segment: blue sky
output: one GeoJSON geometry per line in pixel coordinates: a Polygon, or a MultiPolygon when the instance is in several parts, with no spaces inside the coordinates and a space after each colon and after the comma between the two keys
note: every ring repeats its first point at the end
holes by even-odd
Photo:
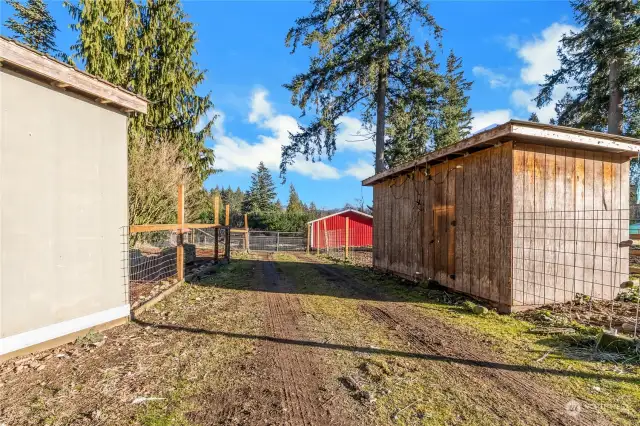
{"type": "MultiPolygon", "coordinates": [[[[218,117],[214,139],[207,142],[216,150],[217,166],[225,171],[211,177],[205,184],[209,187],[217,185],[248,188],[251,173],[261,159],[272,170],[281,201],[286,204],[289,182],[294,184],[304,202],[314,201],[318,207],[335,208],[362,197],[370,204],[372,189],[361,187],[360,180],[372,174],[373,143],[353,142],[361,124],[356,115],[345,118],[338,142],[338,151],[332,161],[309,163],[300,160],[289,170],[287,184],[281,187],[278,172],[280,146],[287,141],[288,131],[295,130],[300,119],[298,110],[290,105],[290,94],[281,86],[296,74],[305,70],[309,60],[309,51],[303,48],[292,56],[284,45],[284,38],[295,19],[311,11],[310,3],[299,1],[202,1],[185,1],[185,9],[196,25],[199,39],[197,60],[201,67],[207,69],[207,78],[200,91],[211,91],[218,117]]],[[[515,118],[526,118],[536,110],[542,122],[554,116],[552,106],[541,111],[536,109],[531,100],[544,76],[557,66],[556,50],[560,36],[575,26],[569,2],[509,1],[432,1],[431,12],[445,30],[439,59],[442,63],[451,48],[462,58],[466,77],[474,81],[470,103],[474,116],[474,130],[515,118]]],[[[57,39],[58,47],[67,50],[77,36],[67,27],[72,21],[60,2],[51,2],[50,7],[60,29],[57,39]]],[[[0,8],[0,19],[4,22],[11,11],[3,2],[0,8]]],[[[554,95],[560,98],[567,88],[559,87],[554,95]]],[[[8,34],[3,26],[1,34],[8,34]]]]}

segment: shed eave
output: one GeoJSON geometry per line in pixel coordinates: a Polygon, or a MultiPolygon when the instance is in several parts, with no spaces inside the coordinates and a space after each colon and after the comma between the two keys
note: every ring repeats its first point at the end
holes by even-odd
{"type": "Polygon", "coordinates": [[[357,210],[352,209],[349,209],[338,212],[307,222],[307,224],[309,224],[323,220],[335,216],[350,212],[363,216],[368,218],[373,219],[373,216],[357,210]]]}
{"type": "Polygon", "coordinates": [[[587,149],[620,153],[637,156],[640,151],[640,140],[628,137],[578,129],[517,120],[511,120],[501,125],[476,134],[453,145],[430,153],[418,159],[400,165],[370,177],[362,181],[362,186],[371,186],[381,181],[437,161],[445,161],[452,155],[464,155],[473,148],[477,150],[487,148],[503,141],[523,139],[530,140],[543,144],[560,144],[579,149],[587,149]]]}
{"type": "Polygon", "coordinates": [[[149,101],[145,98],[76,68],[26,46],[12,39],[0,36],[0,65],[7,65],[16,72],[26,74],[34,77],[38,80],[43,80],[58,88],[73,89],[88,98],[102,104],[107,104],[118,107],[125,112],[136,112],[146,114],[149,101]]]}

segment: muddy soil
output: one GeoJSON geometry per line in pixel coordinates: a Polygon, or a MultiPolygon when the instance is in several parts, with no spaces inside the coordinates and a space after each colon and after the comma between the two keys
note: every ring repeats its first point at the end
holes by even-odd
{"type": "MultiPolygon", "coordinates": [[[[447,378],[447,382],[458,384],[468,390],[467,397],[481,410],[486,410],[504,420],[517,419],[527,424],[596,425],[610,424],[604,417],[583,402],[552,391],[532,373],[523,368],[503,362],[498,355],[491,351],[490,345],[437,319],[420,314],[412,304],[392,302],[381,304],[373,302],[362,303],[360,308],[378,322],[385,325],[398,341],[407,342],[412,349],[423,355],[425,360],[445,361],[428,364],[432,368],[437,369],[439,375],[447,378]]],[[[315,263],[315,268],[329,280],[347,288],[367,299],[384,301],[389,299],[387,295],[347,274],[340,268],[333,265],[315,263]]],[[[306,262],[314,259],[305,257],[306,262]]]]}
{"type": "Polygon", "coordinates": [[[350,425],[358,423],[357,416],[362,416],[361,407],[331,380],[332,376],[321,348],[304,345],[310,337],[298,323],[304,314],[294,282],[282,274],[270,257],[265,255],[256,263],[252,289],[262,291],[264,334],[258,342],[255,356],[237,362],[233,367],[240,373],[233,387],[222,394],[205,396],[205,408],[191,417],[198,424],[254,425],[258,424],[289,425],[350,425]]]}

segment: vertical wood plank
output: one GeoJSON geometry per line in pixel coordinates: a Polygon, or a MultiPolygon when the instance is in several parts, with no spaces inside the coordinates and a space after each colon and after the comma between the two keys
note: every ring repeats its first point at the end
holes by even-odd
{"type": "Polygon", "coordinates": [[[490,253],[486,248],[490,246],[490,242],[491,224],[490,220],[492,195],[491,192],[491,163],[492,149],[488,149],[482,152],[482,173],[480,177],[481,181],[482,194],[481,201],[481,231],[481,244],[485,249],[480,252],[480,269],[479,274],[481,278],[482,297],[488,299],[491,297],[491,270],[490,266],[491,260],[490,253]]]}
{"type": "Polygon", "coordinates": [[[612,238],[615,230],[613,218],[613,195],[614,189],[617,185],[614,175],[614,170],[612,162],[612,154],[607,152],[602,152],[603,168],[603,210],[601,213],[602,218],[601,225],[602,261],[602,298],[608,300],[612,299],[613,266],[612,255],[614,254],[612,245],[614,241],[612,238]]]}
{"type": "Polygon", "coordinates": [[[597,298],[601,298],[603,293],[603,247],[604,203],[604,178],[603,173],[604,169],[602,152],[594,152],[594,174],[593,195],[594,211],[595,217],[593,222],[594,232],[594,241],[593,246],[595,247],[593,273],[594,279],[593,296],[597,298]]]}
{"type": "Polygon", "coordinates": [[[452,276],[455,276],[456,271],[455,268],[455,209],[456,169],[457,161],[455,160],[446,163],[447,171],[446,208],[446,226],[447,248],[446,260],[447,270],[446,272],[448,287],[456,289],[456,283],[452,276]]]}
{"type": "MultiPolygon", "coordinates": [[[[619,241],[625,241],[629,239],[629,219],[631,218],[629,209],[630,185],[629,177],[630,167],[630,162],[628,157],[620,159],[620,203],[622,207],[621,214],[619,241]]],[[[618,255],[620,258],[620,274],[616,286],[629,279],[629,248],[620,248],[618,255]]]]}
{"type": "Polygon", "coordinates": [[[575,149],[565,149],[565,179],[564,188],[565,194],[564,199],[565,203],[564,205],[565,211],[563,227],[565,234],[564,242],[565,244],[565,253],[564,266],[565,276],[563,293],[562,295],[563,301],[573,300],[575,296],[575,270],[577,257],[576,252],[576,240],[577,236],[576,229],[575,214],[577,192],[576,171],[576,153],[575,149]]]}
{"type": "Polygon", "coordinates": [[[512,274],[513,260],[513,190],[513,165],[514,161],[513,152],[513,142],[504,143],[501,149],[501,170],[502,174],[500,188],[500,257],[502,264],[499,284],[500,288],[500,297],[499,302],[501,306],[512,306],[513,302],[512,274]]]}
{"type": "Polygon", "coordinates": [[[513,188],[512,192],[513,196],[513,244],[512,249],[513,253],[512,284],[513,289],[512,296],[514,305],[525,305],[524,291],[526,278],[525,269],[525,258],[526,252],[525,245],[526,235],[525,226],[527,222],[524,211],[525,207],[525,182],[528,178],[528,174],[526,171],[526,146],[523,144],[514,144],[513,151],[513,174],[512,181],[513,188]]]}
{"type": "Polygon", "coordinates": [[[544,216],[545,200],[545,182],[544,178],[545,158],[545,147],[540,145],[534,145],[535,154],[534,161],[534,228],[533,232],[534,248],[534,280],[533,284],[534,296],[534,303],[539,304],[543,303],[545,283],[544,268],[544,252],[545,254],[544,239],[545,215],[544,216]]]}
{"type": "Polygon", "coordinates": [[[575,157],[575,202],[574,227],[576,236],[574,246],[575,256],[574,279],[574,286],[573,290],[574,294],[584,294],[585,266],[584,242],[585,240],[584,217],[585,203],[585,154],[584,150],[576,150],[575,157]]]}
{"type": "Polygon", "coordinates": [[[473,192],[472,188],[473,180],[473,158],[469,155],[463,158],[463,190],[461,198],[463,214],[461,223],[462,227],[462,245],[461,249],[462,259],[462,267],[461,292],[471,293],[471,283],[473,279],[472,266],[473,249],[472,240],[472,218],[473,192]]]}
{"type": "Polygon", "coordinates": [[[214,198],[213,202],[214,210],[214,223],[215,225],[219,225],[219,211],[220,199],[219,195],[215,195],[214,198]]]}
{"type": "Polygon", "coordinates": [[[556,190],[556,160],[560,163],[563,159],[561,153],[561,148],[558,148],[559,154],[556,159],[556,148],[547,146],[545,149],[545,163],[543,172],[544,178],[544,189],[545,193],[544,204],[544,212],[541,216],[543,223],[543,229],[541,229],[541,235],[545,237],[543,243],[544,249],[544,277],[542,283],[537,282],[538,285],[544,284],[541,293],[542,299],[536,297],[536,303],[545,303],[553,301],[556,284],[556,278],[558,270],[559,238],[557,234],[558,229],[556,225],[556,219],[562,214],[560,209],[556,210],[557,195],[556,190]]]}
{"type": "Polygon", "coordinates": [[[490,166],[489,179],[490,193],[488,196],[490,205],[489,210],[489,221],[486,226],[490,227],[489,242],[489,271],[488,273],[489,297],[491,301],[500,302],[500,287],[502,275],[501,270],[502,263],[501,260],[502,253],[501,236],[501,180],[503,175],[502,166],[502,146],[498,146],[490,149],[490,166]]]}
{"type": "Polygon", "coordinates": [[[555,177],[556,181],[555,200],[555,205],[556,213],[553,221],[554,231],[554,260],[555,266],[553,272],[555,276],[554,286],[548,294],[548,303],[559,302],[564,302],[564,294],[566,271],[567,252],[568,248],[566,242],[566,230],[564,227],[564,220],[566,216],[566,188],[565,184],[566,178],[566,152],[565,148],[556,148],[556,170],[555,177]]]}
{"type": "Polygon", "coordinates": [[[594,156],[592,151],[585,151],[585,179],[584,214],[581,222],[584,229],[583,251],[584,255],[584,294],[591,296],[593,292],[594,281],[595,253],[595,238],[594,225],[595,221],[594,206],[594,156]]]}
{"type": "Polygon", "coordinates": [[[424,235],[423,248],[424,252],[423,256],[424,268],[427,278],[431,279],[435,279],[434,264],[434,252],[433,211],[433,186],[433,168],[428,168],[428,174],[425,180],[424,211],[424,235]]]}
{"type": "Polygon", "coordinates": [[[464,254],[464,244],[463,240],[464,226],[464,216],[463,212],[464,206],[464,163],[463,158],[457,161],[455,184],[455,197],[454,201],[455,207],[455,225],[454,229],[455,235],[455,289],[458,291],[464,291],[464,285],[465,279],[463,262],[464,254]]]}
{"type": "Polygon", "coordinates": [[[481,282],[479,273],[480,271],[480,251],[483,250],[481,243],[481,218],[482,198],[480,176],[482,172],[481,165],[481,155],[478,153],[471,156],[472,186],[472,205],[471,228],[471,269],[470,273],[471,277],[470,293],[477,296],[481,295],[481,282]]]}

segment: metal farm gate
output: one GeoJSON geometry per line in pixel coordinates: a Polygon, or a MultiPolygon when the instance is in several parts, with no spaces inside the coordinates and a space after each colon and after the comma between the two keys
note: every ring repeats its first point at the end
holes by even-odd
{"type": "Polygon", "coordinates": [[[249,231],[249,251],[266,251],[270,252],[289,251],[305,251],[306,249],[307,242],[305,234],[301,232],[284,232],[262,231],[249,231]]]}

